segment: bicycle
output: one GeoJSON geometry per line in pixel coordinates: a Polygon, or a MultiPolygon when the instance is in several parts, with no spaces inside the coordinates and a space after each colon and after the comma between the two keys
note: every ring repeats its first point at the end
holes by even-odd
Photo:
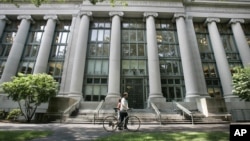
{"type": "MultiPolygon", "coordinates": [[[[114,108],[115,112],[115,115],[111,116],[108,116],[104,118],[103,123],[103,127],[106,131],[111,132],[115,131],[119,125],[124,125],[125,121],[128,120],[127,127],[126,129],[129,131],[133,131],[134,132],[139,130],[141,122],[139,118],[137,116],[131,115],[128,113],[128,116],[120,123],[117,117],[117,112],[119,112],[118,108],[114,108]]],[[[131,109],[127,110],[129,111],[133,110],[131,109]]],[[[124,126],[119,126],[122,127],[124,126]]]]}

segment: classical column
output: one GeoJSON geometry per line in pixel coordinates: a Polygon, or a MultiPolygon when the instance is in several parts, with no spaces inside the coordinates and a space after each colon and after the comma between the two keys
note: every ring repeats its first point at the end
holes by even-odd
{"type": "Polygon", "coordinates": [[[4,15],[0,15],[0,39],[2,35],[6,24],[8,22],[10,22],[6,16],[4,15]]]}
{"type": "Polygon", "coordinates": [[[57,18],[57,16],[55,15],[48,15],[44,16],[44,19],[48,21],[47,22],[44,33],[42,37],[41,43],[38,54],[34,70],[33,74],[34,73],[45,73],[46,71],[49,58],[49,56],[53,39],[54,32],[56,24],[57,18]]]}
{"type": "Polygon", "coordinates": [[[90,20],[90,16],[92,16],[92,12],[80,12],[80,16],[81,18],[80,23],[78,36],[76,45],[76,49],[74,59],[72,71],[72,76],[70,86],[70,93],[71,95],[75,95],[77,96],[82,95],[82,88],[84,71],[86,58],[87,45],[88,41],[89,24],[90,20]]]}
{"type": "Polygon", "coordinates": [[[220,78],[223,91],[225,100],[228,101],[232,101],[230,100],[237,97],[232,94],[232,78],[229,66],[226,55],[221,38],[217,27],[216,22],[220,22],[220,19],[216,18],[207,18],[206,21],[208,28],[210,38],[215,57],[216,63],[220,78]]]}
{"type": "Polygon", "coordinates": [[[10,51],[6,64],[4,69],[0,83],[8,81],[10,81],[12,76],[15,76],[17,71],[18,67],[23,51],[26,40],[26,39],[28,35],[29,30],[32,19],[33,18],[29,15],[22,15],[17,17],[21,22],[19,27],[15,38],[10,51]]]}
{"type": "Polygon", "coordinates": [[[196,79],[195,67],[193,63],[192,52],[190,45],[189,47],[189,42],[187,36],[187,32],[185,20],[185,15],[183,14],[175,14],[174,17],[176,21],[177,30],[179,45],[181,57],[182,64],[184,76],[186,90],[186,94],[185,101],[196,101],[194,100],[198,97],[200,97],[198,90],[198,85],[196,79]]]}
{"type": "Polygon", "coordinates": [[[111,38],[110,45],[110,49],[109,68],[109,74],[108,89],[108,93],[105,101],[114,99],[115,102],[117,102],[120,97],[120,70],[121,64],[120,66],[121,56],[121,21],[120,17],[124,15],[124,13],[122,12],[110,12],[109,14],[112,18],[111,38]]]}
{"type": "Polygon", "coordinates": [[[145,18],[146,16],[146,26],[147,42],[147,46],[148,64],[149,84],[149,91],[150,89],[149,96],[149,101],[155,102],[162,101],[162,102],[165,101],[165,100],[162,94],[161,87],[160,70],[159,61],[158,50],[156,36],[155,22],[154,17],[158,17],[158,13],[151,13],[145,12],[144,15],[145,18]]]}
{"type": "Polygon", "coordinates": [[[243,30],[241,26],[241,23],[244,23],[244,20],[242,19],[231,19],[229,23],[231,24],[231,26],[234,36],[239,52],[239,53],[241,57],[242,62],[245,67],[248,66],[250,66],[250,49],[246,39],[246,37],[243,30]]]}

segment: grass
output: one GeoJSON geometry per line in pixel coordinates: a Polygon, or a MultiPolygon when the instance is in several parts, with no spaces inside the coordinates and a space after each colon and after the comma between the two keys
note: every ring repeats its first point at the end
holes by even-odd
{"type": "Polygon", "coordinates": [[[136,132],[124,132],[126,133],[121,133],[113,134],[110,136],[103,137],[96,140],[95,141],[139,141],[229,141],[229,133],[225,132],[157,132],[159,133],[154,132],[150,133],[136,132]]]}
{"type": "Polygon", "coordinates": [[[31,131],[27,130],[23,131],[24,130],[20,131],[0,131],[0,141],[25,141],[37,138],[41,138],[46,137],[52,134],[52,131],[31,131]]]}

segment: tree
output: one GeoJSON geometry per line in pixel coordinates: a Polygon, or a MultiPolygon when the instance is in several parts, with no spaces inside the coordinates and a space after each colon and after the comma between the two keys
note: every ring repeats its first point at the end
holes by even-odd
{"type": "MultiPolygon", "coordinates": [[[[41,4],[51,2],[52,0],[27,0],[23,0],[23,2],[29,2],[33,4],[37,7],[39,7],[41,4]]],[[[127,2],[124,0],[109,0],[111,5],[111,6],[115,6],[116,3],[119,3],[123,5],[127,6],[127,2]]],[[[20,1],[10,0],[2,0],[0,1],[16,4],[14,5],[19,6],[17,2],[21,2],[20,1]]],[[[90,2],[91,3],[95,5],[95,4],[99,2],[103,2],[105,0],[89,0],[90,2]]],[[[60,2],[64,2],[66,0],[53,0],[54,1],[60,2]]]]}
{"type": "Polygon", "coordinates": [[[242,67],[235,67],[234,70],[235,74],[234,72],[232,80],[233,82],[233,92],[232,90],[233,94],[234,94],[238,96],[243,100],[250,101],[250,67],[240,68],[242,67]]]}
{"type": "Polygon", "coordinates": [[[25,75],[20,73],[18,75],[12,78],[12,81],[2,83],[2,87],[4,92],[8,93],[8,97],[12,98],[13,101],[18,102],[19,107],[27,122],[30,122],[37,108],[40,104],[48,102],[51,97],[56,96],[58,85],[58,84],[54,79],[53,77],[47,74],[29,74],[25,75]]]}

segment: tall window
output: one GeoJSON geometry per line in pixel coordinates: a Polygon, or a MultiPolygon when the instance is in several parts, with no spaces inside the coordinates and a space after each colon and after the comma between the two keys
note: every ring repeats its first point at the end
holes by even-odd
{"type": "Polygon", "coordinates": [[[203,25],[203,23],[194,23],[194,26],[196,34],[199,50],[203,68],[203,70],[206,82],[208,94],[212,97],[218,97],[218,98],[222,97],[222,87],[221,87],[219,75],[217,69],[216,62],[210,41],[209,35],[207,30],[206,26],[203,25]]]}
{"type": "Polygon", "coordinates": [[[6,26],[2,35],[0,39],[0,78],[1,78],[5,65],[6,62],[10,51],[15,37],[18,29],[18,27],[20,23],[20,21],[13,21],[9,24],[6,24],[6,26]]]}
{"type": "Polygon", "coordinates": [[[41,41],[45,26],[45,21],[36,21],[36,23],[31,25],[31,27],[29,31],[28,38],[26,42],[23,54],[21,60],[19,68],[19,72],[26,74],[30,74],[34,72],[33,71],[36,59],[39,49],[39,48],[41,41]]]}
{"type": "Polygon", "coordinates": [[[240,57],[237,46],[236,45],[232,31],[229,27],[224,24],[218,24],[218,27],[221,37],[224,49],[226,53],[227,58],[229,65],[231,73],[233,73],[233,68],[236,66],[242,66],[241,58],[240,57]]]}
{"type": "Polygon", "coordinates": [[[147,56],[146,47],[146,43],[145,26],[145,22],[144,24],[141,20],[131,19],[132,20],[125,19],[127,20],[123,20],[122,27],[122,75],[127,76],[133,76],[137,75],[138,76],[147,74],[146,63],[147,56]]]}
{"type": "Polygon", "coordinates": [[[106,96],[108,89],[108,81],[107,83],[108,78],[109,58],[110,40],[111,24],[109,19],[95,19],[94,21],[90,23],[89,36],[86,64],[83,88],[84,97],[85,101],[98,101],[103,100],[106,96]]]}
{"type": "Polygon", "coordinates": [[[50,56],[48,64],[47,73],[51,75],[52,75],[60,84],[62,75],[63,69],[63,65],[67,48],[68,39],[70,30],[71,22],[66,20],[64,21],[60,21],[56,26],[51,49],[50,56]]]}
{"type": "Polygon", "coordinates": [[[160,65],[161,80],[163,96],[166,98],[166,101],[170,101],[174,100],[179,101],[183,101],[185,94],[184,82],[182,68],[180,55],[179,50],[179,46],[177,36],[177,32],[175,24],[174,24],[169,20],[164,20],[158,19],[160,20],[156,20],[156,24],[157,36],[156,34],[160,65]]]}

